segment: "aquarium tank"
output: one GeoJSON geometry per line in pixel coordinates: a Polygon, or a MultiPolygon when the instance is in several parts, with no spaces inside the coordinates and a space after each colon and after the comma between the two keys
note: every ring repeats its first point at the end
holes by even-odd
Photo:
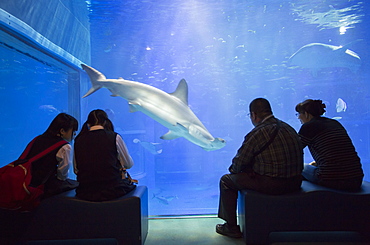
{"type": "MultiPolygon", "coordinates": [[[[366,1],[348,0],[190,0],[186,1],[174,0],[157,1],[153,0],[69,0],[57,9],[67,9],[78,17],[68,20],[71,25],[83,23],[81,30],[56,32],[45,24],[42,28],[34,28],[35,21],[27,21],[28,26],[57,46],[45,55],[51,46],[37,46],[30,44],[14,45],[19,39],[15,33],[1,29],[5,34],[0,37],[0,71],[1,129],[0,151],[2,158],[0,167],[17,158],[30,140],[43,132],[57,113],[66,112],[76,116],[81,126],[92,109],[102,109],[107,112],[117,131],[122,137],[135,163],[128,173],[149,189],[149,212],[150,216],[169,215],[199,215],[217,213],[219,197],[219,179],[228,169],[245,136],[253,127],[248,115],[250,102],[259,96],[270,100],[274,115],[289,124],[298,131],[301,125],[296,115],[295,106],[306,99],[321,99],[326,105],[326,117],[338,120],[346,129],[361,159],[366,181],[370,181],[370,98],[369,45],[370,3],[366,1]],[[187,108],[177,107],[175,101],[164,101],[160,109],[169,111],[173,117],[185,116],[189,125],[179,125],[185,128],[199,118],[198,126],[209,133],[208,137],[223,139],[227,143],[207,148],[195,138],[166,135],[172,125],[167,125],[155,115],[137,110],[123,97],[104,87],[82,99],[93,84],[79,64],[85,64],[104,74],[106,78],[131,80],[155,88],[141,97],[147,100],[158,100],[157,94],[172,93],[189,104],[187,108]],[[75,58],[60,59],[59,46],[75,58]],[[88,31],[88,39],[79,37],[82,29],[88,31]],[[87,49],[88,55],[79,52],[87,49]]],[[[15,11],[11,0],[0,4],[0,8],[7,13],[15,11]]],[[[313,160],[306,148],[304,158],[306,164],[313,160]]],[[[28,5],[36,1],[16,0],[28,5]]],[[[54,21],[53,14],[44,16],[54,21]]],[[[28,8],[24,8],[23,16],[27,16],[28,8]]],[[[75,178],[71,168],[70,177],[75,178]]]]}

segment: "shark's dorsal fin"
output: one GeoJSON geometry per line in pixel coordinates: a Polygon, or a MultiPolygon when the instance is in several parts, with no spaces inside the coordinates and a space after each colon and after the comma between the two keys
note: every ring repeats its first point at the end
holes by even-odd
{"type": "Polygon", "coordinates": [[[182,79],[179,83],[176,89],[173,93],[169,93],[172,95],[176,97],[181,100],[184,104],[188,105],[188,87],[187,83],[185,79],[182,79]]]}

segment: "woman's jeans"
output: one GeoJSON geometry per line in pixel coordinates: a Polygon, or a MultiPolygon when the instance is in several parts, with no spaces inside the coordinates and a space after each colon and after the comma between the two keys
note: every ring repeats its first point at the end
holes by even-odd
{"type": "Polygon", "coordinates": [[[302,174],[305,179],[313,183],[327,187],[340,190],[349,191],[355,191],[359,190],[362,184],[363,177],[360,177],[348,179],[329,180],[321,179],[319,175],[317,173],[319,169],[318,167],[311,165],[305,164],[302,174]]]}

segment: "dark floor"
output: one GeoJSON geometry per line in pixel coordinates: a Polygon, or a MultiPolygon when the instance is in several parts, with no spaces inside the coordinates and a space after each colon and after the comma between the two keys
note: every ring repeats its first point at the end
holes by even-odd
{"type": "Polygon", "coordinates": [[[191,244],[200,245],[225,245],[232,244],[236,245],[243,244],[243,239],[235,239],[223,236],[215,232],[215,226],[224,221],[213,215],[209,216],[190,216],[182,217],[178,216],[174,217],[159,218],[149,219],[149,230],[145,245],[187,245],[191,244]]]}
{"type": "MultiPolygon", "coordinates": [[[[149,231],[144,245],[230,245],[240,245],[245,244],[243,239],[235,239],[220,235],[215,232],[215,226],[224,221],[213,215],[206,215],[202,216],[167,216],[151,217],[149,220],[149,231]]],[[[359,241],[356,232],[324,232],[315,232],[311,234],[312,238],[307,238],[307,232],[300,237],[299,242],[293,240],[297,235],[289,235],[288,231],[284,239],[276,239],[269,245],[370,245],[370,242],[363,242],[359,241]],[[338,239],[341,237],[346,238],[345,241],[338,239]],[[357,238],[352,240],[348,240],[349,237],[357,238]],[[315,240],[315,242],[309,242],[306,240],[315,240]]],[[[117,244],[117,240],[113,239],[85,239],[81,240],[70,240],[48,241],[33,241],[26,244],[39,245],[59,244],[88,245],[93,244],[106,245],[117,244]]]]}
{"type": "MultiPolygon", "coordinates": [[[[187,245],[191,244],[200,245],[238,245],[245,244],[242,238],[240,239],[235,239],[220,235],[215,232],[215,226],[220,223],[224,222],[215,215],[205,215],[203,216],[188,216],[152,217],[149,221],[149,228],[148,235],[145,242],[145,245],[187,245]]],[[[318,239],[307,239],[307,235],[299,242],[294,242],[282,241],[276,241],[270,244],[273,245],[370,245],[370,242],[360,242],[355,232],[348,232],[348,234],[343,234],[346,232],[342,232],[335,234],[328,232],[326,238],[318,239]],[[347,239],[345,242],[340,239],[338,241],[336,237],[352,237],[357,238],[352,241],[347,239]],[[307,240],[319,240],[315,242],[307,242],[307,240]]],[[[314,237],[326,235],[321,232],[317,232],[313,234],[314,237]]]]}

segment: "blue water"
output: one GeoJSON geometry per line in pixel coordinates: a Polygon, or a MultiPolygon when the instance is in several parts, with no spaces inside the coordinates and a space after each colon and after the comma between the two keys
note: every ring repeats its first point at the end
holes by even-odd
{"type": "MultiPolygon", "coordinates": [[[[123,78],[151,85],[167,92],[173,92],[181,79],[185,78],[189,86],[189,106],[203,123],[213,136],[226,139],[227,145],[220,150],[208,152],[182,138],[166,141],[159,138],[169,130],[141,112],[129,113],[127,102],[121,97],[111,97],[108,89],[102,89],[82,100],[82,124],[92,109],[99,108],[108,110],[118,132],[122,135],[135,162],[135,166],[130,171],[131,175],[149,188],[149,211],[151,215],[194,214],[216,213],[218,204],[218,180],[227,170],[246,133],[253,128],[247,115],[249,102],[256,97],[266,97],[271,103],[275,116],[289,123],[297,130],[301,127],[294,110],[296,104],[308,98],[321,99],[327,104],[327,117],[336,118],[345,126],[362,160],[366,180],[370,181],[369,122],[370,117],[369,58],[369,2],[341,0],[315,1],[234,1],[230,0],[220,1],[176,1],[111,1],[93,0],[89,6],[90,12],[92,55],[92,66],[105,74],[107,78],[123,78]],[[346,67],[328,67],[317,71],[288,65],[288,58],[304,45],[311,43],[320,43],[338,46],[359,40],[350,47],[363,61],[357,73],[346,67]],[[347,109],[336,107],[338,98],[345,102],[347,109]]],[[[68,85],[65,74],[19,54],[15,57],[12,51],[0,45],[1,53],[0,91],[2,119],[0,149],[5,163],[18,156],[25,145],[34,136],[43,132],[57,111],[67,111],[68,85]],[[40,67],[36,71],[26,67],[40,67]]],[[[306,150],[305,162],[312,161],[310,154],[306,150]]],[[[322,59],[320,52],[314,56],[322,59]]]]}
{"type": "Polygon", "coordinates": [[[68,74],[54,67],[46,66],[42,63],[28,56],[18,52],[0,42],[0,51],[1,55],[0,64],[0,92],[1,104],[0,109],[1,121],[0,128],[1,132],[0,143],[1,166],[19,157],[27,143],[35,136],[44,132],[49,125],[52,119],[60,112],[68,112],[68,74]]]}

